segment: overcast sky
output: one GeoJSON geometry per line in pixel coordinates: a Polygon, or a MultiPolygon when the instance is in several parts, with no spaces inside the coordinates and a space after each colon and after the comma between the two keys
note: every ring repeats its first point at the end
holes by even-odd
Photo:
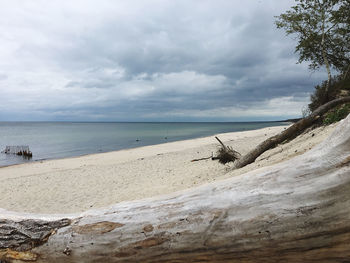
{"type": "Polygon", "coordinates": [[[295,2],[288,0],[222,0],[183,0],[134,1],[98,0],[34,0],[30,1],[0,0],[0,120],[132,121],[234,121],[273,120],[300,116],[302,107],[307,105],[314,85],[326,77],[323,72],[310,73],[306,64],[296,64],[297,57],[294,53],[295,41],[290,37],[286,37],[283,31],[275,28],[274,17],[288,9],[295,2]]]}

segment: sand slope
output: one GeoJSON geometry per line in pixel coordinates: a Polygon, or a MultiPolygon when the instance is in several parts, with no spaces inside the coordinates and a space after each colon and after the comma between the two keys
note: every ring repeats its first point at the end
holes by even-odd
{"type": "MultiPolygon", "coordinates": [[[[322,127],[304,134],[289,143],[280,146],[265,153],[254,163],[238,170],[232,170],[230,165],[223,166],[216,161],[208,160],[191,162],[192,159],[207,157],[216,152],[218,145],[213,136],[209,137],[163,144],[113,152],[96,154],[73,158],[45,161],[0,168],[0,207],[12,211],[43,213],[71,213],[110,205],[125,200],[133,200],[176,191],[241,174],[260,167],[270,165],[290,158],[308,150],[326,138],[336,126],[322,127]]],[[[285,129],[285,127],[271,127],[258,130],[223,134],[218,135],[224,142],[243,154],[249,151],[265,139],[285,129]]]]}

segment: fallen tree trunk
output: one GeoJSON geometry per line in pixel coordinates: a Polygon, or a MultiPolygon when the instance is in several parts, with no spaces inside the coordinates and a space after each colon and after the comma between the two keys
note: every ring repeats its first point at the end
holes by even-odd
{"type": "Polygon", "coordinates": [[[279,134],[269,138],[261,143],[256,147],[234,163],[234,168],[241,168],[249,164],[254,162],[261,154],[270,149],[285,141],[285,140],[289,140],[294,138],[300,134],[306,129],[313,125],[320,117],[322,115],[331,109],[339,105],[350,102],[350,97],[346,97],[342,98],[336,99],[325,104],[316,109],[313,113],[297,122],[279,134]]]}
{"type": "Polygon", "coordinates": [[[0,260],[7,262],[130,262],[280,262],[346,262],[350,256],[350,116],[336,128],[330,137],[321,144],[308,152],[286,162],[214,183],[165,196],[120,203],[105,209],[94,210],[79,214],[67,215],[37,215],[13,213],[4,210],[0,211],[0,260]]]}

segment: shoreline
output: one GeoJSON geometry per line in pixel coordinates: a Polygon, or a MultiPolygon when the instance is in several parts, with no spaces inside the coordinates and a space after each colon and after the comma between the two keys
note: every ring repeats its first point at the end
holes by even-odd
{"type": "MultiPolygon", "coordinates": [[[[2,197],[0,201],[0,208],[12,211],[52,214],[81,212],[91,209],[105,207],[120,202],[141,199],[174,192],[239,175],[243,173],[289,159],[310,149],[324,139],[335,127],[320,127],[313,135],[307,133],[293,141],[282,145],[263,154],[256,162],[241,169],[231,171],[231,165],[221,165],[216,161],[208,160],[193,162],[191,160],[210,156],[219,146],[213,136],[165,143],[103,153],[97,153],[73,157],[20,164],[0,168],[0,187],[2,191],[2,197]]],[[[226,145],[231,146],[243,154],[254,148],[257,144],[285,129],[288,126],[273,126],[255,130],[217,134],[226,145]]]]}
{"type": "MultiPolygon", "coordinates": [[[[93,155],[103,154],[129,150],[146,147],[167,144],[171,143],[182,142],[200,139],[207,139],[227,134],[245,132],[261,130],[263,129],[277,127],[287,127],[291,125],[293,123],[290,121],[269,121],[272,123],[286,123],[286,125],[274,126],[270,126],[262,128],[250,129],[252,130],[235,131],[223,133],[215,133],[211,135],[209,135],[197,137],[187,139],[170,141],[162,142],[159,143],[140,146],[131,147],[114,150],[101,151],[83,154],[79,155],[63,157],[53,158],[44,158],[30,161],[26,162],[6,165],[0,165],[0,172],[2,168],[4,168],[11,167],[21,165],[25,165],[38,162],[40,163],[48,161],[62,160],[83,157],[93,155]]],[[[80,123],[84,123],[86,122],[82,122],[80,123]]],[[[262,122],[265,123],[267,122],[262,122]]]]}

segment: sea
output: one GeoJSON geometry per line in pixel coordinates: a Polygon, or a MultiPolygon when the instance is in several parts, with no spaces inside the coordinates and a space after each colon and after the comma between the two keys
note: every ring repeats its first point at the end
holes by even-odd
{"type": "Polygon", "coordinates": [[[286,125],[286,122],[220,122],[216,123],[212,122],[208,123],[204,122],[170,122],[172,123],[148,122],[66,122],[0,122],[0,151],[4,150],[6,146],[19,146],[23,145],[28,146],[33,154],[32,159],[27,159],[21,156],[10,154],[0,153],[0,166],[5,166],[43,160],[52,159],[64,158],[96,153],[113,151],[151,145],[209,136],[220,133],[252,130],[266,127],[286,125]]]}

